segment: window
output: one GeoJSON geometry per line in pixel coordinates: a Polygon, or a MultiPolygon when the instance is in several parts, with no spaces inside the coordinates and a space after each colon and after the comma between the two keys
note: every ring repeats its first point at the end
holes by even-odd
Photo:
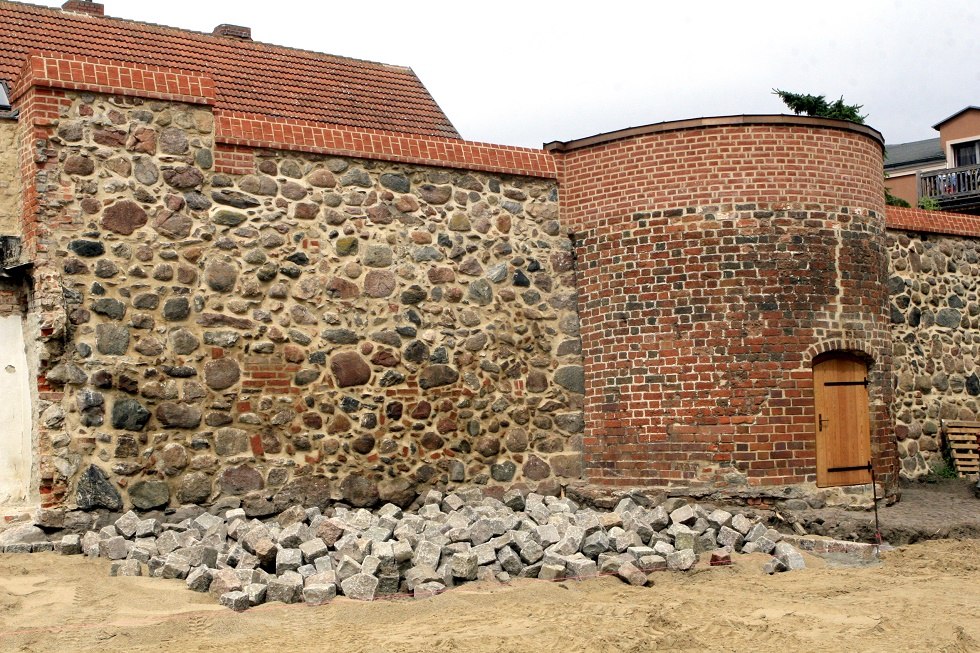
{"type": "Polygon", "coordinates": [[[970,142],[960,143],[952,145],[954,158],[954,163],[955,167],[977,165],[980,160],[980,141],[972,141],[970,142]]]}
{"type": "Polygon", "coordinates": [[[9,91],[6,82],[0,80],[0,111],[10,111],[11,108],[9,100],[9,91]]]}

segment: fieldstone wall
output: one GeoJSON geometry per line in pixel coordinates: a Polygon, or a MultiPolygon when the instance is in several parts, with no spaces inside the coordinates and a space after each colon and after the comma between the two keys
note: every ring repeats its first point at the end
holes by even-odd
{"type": "Polygon", "coordinates": [[[63,289],[66,323],[65,346],[42,361],[43,382],[63,393],[61,401],[41,402],[42,476],[81,508],[154,508],[181,503],[205,503],[225,495],[243,495],[250,514],[265,514],[292,504],[319,505],[340,497],[360,506],[383,500],[406,504],[421,486],[470,483],[502,486],[524,481],[545,491],[580,476],[583,380],[570,246],[559,224],[555,182],[338,158],[257,151],[255,173],[241,176],[214,173],[213,115],[203,107],[86,95],[71,95],[47,146],[48,212],[56,210],[65,225],[52,232],[37,275],[55,275],[63,289]]]}
{"type": "Polygon", "coordinates": [[[902,475],[907,478],[922,477],[941,462],[941,420],[976,420],[980,414],[980,302],[980,240],[962,237],[889,230],[890,273],[888,288],[890,296],[896,383],[894,412],[902,475]]]}
{"type": "Polygon", "coordinates": [[[21,197],[20,171],[18,161],[18,151],[17,124],[15,120],[0,119],[0,235],[20,235],[21,197]]]}

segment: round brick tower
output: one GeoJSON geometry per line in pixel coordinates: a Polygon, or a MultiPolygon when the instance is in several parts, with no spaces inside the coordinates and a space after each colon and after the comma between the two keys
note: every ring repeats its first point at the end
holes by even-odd
{"type": "Polygon", "coordinates": [[[623,486],[709,486],[758,492],[762,486],[799,486],[806,494],[819,487],[859,484],[867,470],[853,470],[856,459],[871,458],[879,481],[890,494],[895,488],[897,460],[890,422],[891,362],[884,242],[883,141],[878,131],[848,122],[790,116],[735,116],[664,123],[545,146],[559,159],[563,221],[574,239],[586,389],[584,455],[587,478],[593,483],[623,486]],[[828,381],[827,393],[843,387],[860,406],[815,407],[814,367],[829,359],[852,361],[858,371],[842,381],[828,381]],[[850,444],[825,439],[833,423],[828,416],[854,418],[869,453],[847,450],[850,444]]]}

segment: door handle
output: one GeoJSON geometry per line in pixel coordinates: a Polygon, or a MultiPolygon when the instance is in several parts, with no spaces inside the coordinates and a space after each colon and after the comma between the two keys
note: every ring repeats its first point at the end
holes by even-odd
{"type": "Polygon", "coordinates": [[[818,430],[822,432],[824,425],[830,421],[829,418],[824,418],[823,419],[822,414],[818,414],[818,430]]]}

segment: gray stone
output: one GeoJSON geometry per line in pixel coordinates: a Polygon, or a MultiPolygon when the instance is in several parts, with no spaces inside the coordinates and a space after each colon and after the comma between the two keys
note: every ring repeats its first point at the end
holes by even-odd
{"type": "Polygon", "coordinates": [[[368,267],[380,268],[390,266],[393,261],[393,253],[391,248],[385,245],[379,245],[371,244],[366,246],[362,255],[361,260],[362,264],[368,267]]]}
{"type": "Polygon", "coordinates": [[[114,525],[117,531],[126,538],[133,538],[140,522],[140,518],[134,511],[130,510],[115,521],[114,525]]]}
{"type": "Polygon", "coordinates": [[[447,365],[435,364],[427,367],[420,372],[418,381],[419,385],[422,389],[428,389],[453,384],[459,380],[459,373],[453,368],[447,365]]]}
{"type": "Polygon", "coordinates": [[[83,552],[81,536],[74,534],[63,535],[56,548],[56,550],[63,555],[77,555],[83,552]]]}
{"type": "Polygon", "coordinates": [[[745,535],[745,540],[749,542],[753,542],[765,535],[768,529],[764,524],[759,523],[755,523],[748,531],[745,535]]]}
{"type": "Polygon", "coordinates": [[[491,284],[489,280],[481,278],[474,281],[468,286],[468,297],[477,305],[484,306],[490,304],[493,298],[493,292],[491,284]]]}
{"type": "Polygon", "coordinates": [[[136,538],[149,538],[158,536],[162,530],[162,526],[158,520],[150,518],[151,519],[141,519],[138,523],[134,534],[136,538]]]}
{"type": "Polygon", "coordinates": [[[568,577],[579,578],[588,578],[595,577],[598,573],[598,568],[595,561],[580,553],[570,557],[566,561],[566,571],[568,577]]]}
{"type": "MultiPolygon", "coordinates": [[[[88,382],[88,376],[79,366],[69,363],[59,363],[46,374],[46,379],[54,385],[81,385],[88,382]]],[[[109,325],[99,325],[102,326],[111,326],[109,325]]]]}
{"type": "Polygon", "coordinates": [[[544,563],[539,567],[537,574],[537,578],[543,580],[556,581],[563,580],[566,576],[565,564],[544,563]]]}
{"type": "Polygon", "coordinates": [[[691,549],[682,549],[666,555],[668,569],[675,571],[686,571],[692,568],[698,562],[698,555],[691,549]]]}
{"type": "Polygon", "coordinates": [[[0,532],[0,548],[14,544],[31,544],[39,542],[46,542],[47,538],[43,530],[32,524],[23,524],[0,532]]]}
{"type": "Polygon", "coordinates": [[[91,303],[93,313],[107,317],[114,320],[120,320],[124,317],[126,310],[126,306],[118,300],[109,298],[101,298],[91,303]]]}
{"type": "Polygon", "coordinates": [[[553,379],[556,384],[572,392],[580,394],[584,394],[584,371],[582,367],[576,365],[574,366],[564,366],[557,369],[554,374],[553,379]]]}
{"type": "Polygon", "coordinates": [[[165,481],[146,480],[148,481],[139,481],[130,486],[128,494],[135,508],[142,510],[148,510],[165,506],[169,503],[170,496],[169,491],[169,487],[165,481]]]}
{"type": "Polygon", "coordinates": [[[944,308],[939,310],[936,316],[936,325],[939,326],[949,328],[959,328],[962,318],[960,311],[952,308],[944,308]]]}
{"type": "Polygon", "coordinates": [[[370,601],[374,599],[379,583],[378,579],[371,575],[363,573],[358,573],[347,578],[341,582],[341,588],[345,596],[354,600],[370,601]]]}
{"type": "Polygon", "coordinates": [[[174,352],[179,355],[187,355],[193,353],[199,347],[200,342],[194,334],[184,328],[180,328],[173,331],[170,335],[171,346],[174,352]]]}
{"type": "Polygon", "coordinates": [[[110,482],[104,471],[94,465],[90,465],[79,479],[76,491],[76,502],[80,510],[91,510],[99,508],[105,508],[109,510],[119,510],[122,506],[122,500],[120,495],[110,482]]]}
{"type": "Polygon", "coordinates": [[[180,128],[173,127],[162,130],[158,138],[158,145],[162,153],[169,154],[182,154],[188,151],[188,139],[186,133],[180,128]]]}
{"type": "Polygon", "coordinates": [[[101,540],[97,532],[87,531],[82,538],[82,550],[85,556],[93,558],[99,557],[101,540]]]}
{"type": "Polygon", "coordinates": [[[193,591],[205,593],[208,592],[212,581],[212,573],[210,569],[204,566],[198,566],[190,571],[185,581],[188,588],[193,591]]]}
{"type": "Polygon", "coordinates": [[[302,553],[304,561],[309,564],[313,564],[318,559],[328,554],[329,548],[323,540],[317,537],[304,542],[299,545],[299,549],[302,553]]]}
{"type": "Polygon", "coordinates": [[[181,321],[187,319],[190,314],[190,305],[189,300],[185,297],[170,298],[164,303],[163,312],[164,318],[168,321],[181,321]]]}
{"type": "Polygon", "coordinates": [[[178,553],[171,553],[166,558],[163,566],[160,571],[160,577],[167,579],[186,579],[190,572],[190,565],[186,558],[178,553]]]}
{"type": "Polygon", "coordinates": [[[106,355],[125,355],[128,349],[130,338],[130,334],[129,329],[124,326],[103,323],[96,326],[96,348],[99,353],[106,355]]]}
{"type": "Polygon", "coordinates": [[[340,181],[341,185],[348,186],[354,186],[366,188],[369,188],[373,186],[372,180],[369,174],[361,168],[351,168],[341,177],[340,181]]]}
{"type": "Polygon", "coordinates": [[[737,549],[743,543],[743,536],[738,531],[723,525],[718,532],[717,541],[719,545],[735,548],[737,549]]]}
{"type": "Polygon", "coordinates": [[[763,571],[766,573],[771,575],[778,572],[788,571],[786,565],[779,559],[775,557],[771,557],[763,566],[763,571]]]}
{"type": "Polygon", "coordinates": [[[142,185],[151,186],[156,184],[159,179],[159,170],[150,157],[142,156],[138,156],[133,158],[133,175],[142,185]]]}
{"type": "Polygon", "coordinates": [[[647,582],[647,575],[632,562],[622,562],[615,574],[624,581],[634,586],[644,586],[647,582]]]}
{"type": "Polygon", "coordinates": [[[205,269],[204,279],[210,289],[221,293],[233,291],[237,281],[238,275],[238,270],[233,264],[227,261],[216,260],[210,263],[205,269]]]}
{"type": "Polygon", "coordinates": [[[248,596],[250,606],[255,606],[264,603],[266,599],[267,589],[267,585],[263,583],[251,583],[242,588],[248,596]]]}
{"type": "Polygon", "coordinates": [[[806,568],[805,561],[800,552],[794,547],[786,542],[778,542],[774,548],[774,557],[778,559],[788,570],[796,570],[806,568]]]}
{"type": "Polygon", "coordinates": [[[233,207],[237,209],[245,209],[258,206],[262,203],[250,195],[236,190],[230,190],[225,188],[211,193],[211,199],[220,204],[233,207]]]}
{"type": "Polygon", "coordinates": [[[235,227],[241,224],[247,219],[245,215],[238,212],[225,209],[217,211],[212,217],[212,222],[220,226],[235,227]]]}
{"type": "Polygon", "coordinates": [[[204,375],[205,381],[209,388],[213,390],[225,390],[236,384],[239,380],[241,375],[240,367],[236,361],[230,358],[222,358],[210,361],[205,364],[204,375]]]}
{"type": "Polygon", "coordinates": [[[432,597],[445,591],[446,587],[442,582],[436,581],[428,581],[414,586],[413,595],[415,599],[432,597]]]}
{"type": "Polygon", "coordinates": [[[731,527],[742,535],[746,535],[754,525],[754,523],[741,514],[737,514],[732,518],[731,527]]]}
{"type": "Polygon", "coordinates": [[[454,553],[450,560],[450,566],[453,577],[468,580],[475,580],[477,575],[477,570],[479,566],[478,557],[475,553],[469,552],[454,553]]]}
{"type": "Polygon", "coordinates": [[[142,565],[138,560],[131,559],[127,560],[117,560],[113,562],[110,567],[110,576],[124,576],[135,577],[142,576],[142,565]]]}
{"type": "Polygon", "coordinates": [[[303,592],[303,599],[306,604],[317,606],[327,604],[335,598],[337,593],[337,588],[335,584],[331,583],[327,584],[309,584],[304,587],[303,592]]]}
{"type": "Polygon", "coordinates": [[[410,189],[410,183],[407,177],[403,174],[387,173],[383,173],[380,177],[380,182],[382,186],[398,193],[407,193],[410,189]]]}
{"type": "Polygon", "coordinates": [[[302,601],[303,580],[302,576],[294,571],[288,571],[277,577],[270,578],[267,587],[266,600],[270,602],[277,601],[288,604],[302,601]]]}
{"type": "Polygon", "coordinates": [[[201,148],[195,151],[194,156],[195,164],[199,167],[206,170],[212,168],[214,160],[213,155],[210,149],[201,148]]]}
{"type": "Polygon", "coordinates": [[[219,598],[219,603],[223,606],[237,612],[245,611],[251,605],[249,593],[239,590],[222,594],[219,598]]]}
{"type": "Polygon", "coordinates": [[[276,555],[276,563],[275,567],[277,575],[281,575],[287,571],[295,571],[303,564],[303,554],[301,550],[297,548],[281,548],[276,555]]]}
{"type": "Polygon", "coordinates": [[[192,166],[179,166],[175,168],[168,168],[163,170],[163,176],[166,183],[172,187],[179,190],[184,190],[198,187],[204,182],[204,174],[198,169],[192,166]]]}
{"type": "Polygon", "coordinates": [[[168,429],[180,428],[183,429],[192,429],[198,427],[202,419],[202,408],[193,405],[165,402],[158,406],[156,412],[156,417],[163,428],[168,429]]]}
{"type": "Polygon", "coordinates": [[[150,412],[139,402],[134,399],[117,399],[116,402],[112,407],[112,428],[119,429],[126,431],[142,431],[146,424],[150,419],[150,412]]]}
{"type": "Polygon", "coordinates": [[[71,240],[68,245],[68,249],[81,257],[95,257],[102,256],[105,252],[105,247],[100,241],[78,240],[71,240]]]}

